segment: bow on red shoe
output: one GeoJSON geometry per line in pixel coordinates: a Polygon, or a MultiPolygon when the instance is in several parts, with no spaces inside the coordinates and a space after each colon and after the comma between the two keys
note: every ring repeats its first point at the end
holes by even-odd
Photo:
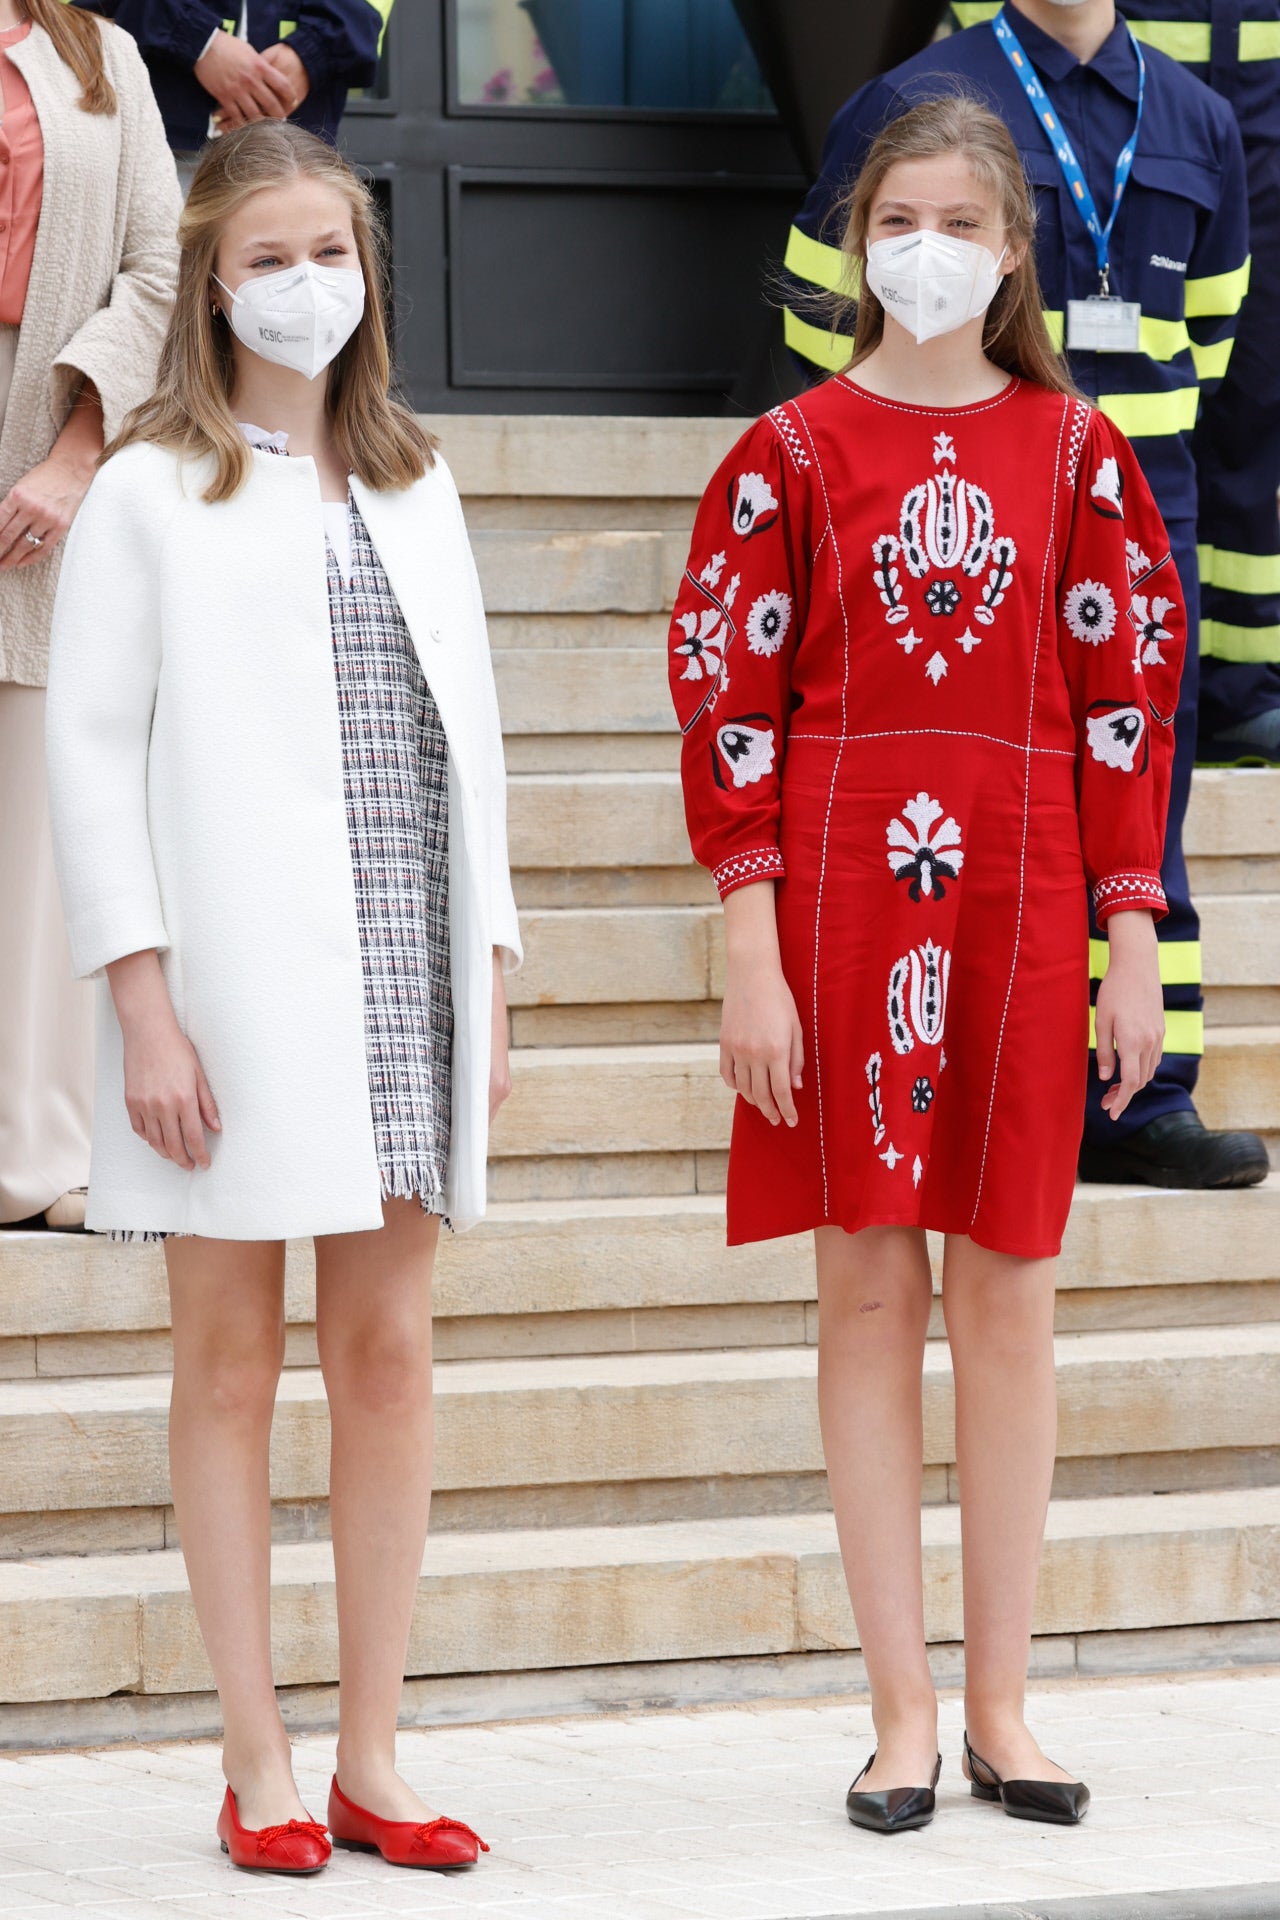
{"type": "Polygon", "coordinates": [[[222,1848],[238,1868],[263,1872],[309,1874],[319,1871],[330,1859],[331,1847],[324,1825],[316,1821],[294,1819],[255,1830],[242,1827],[234,1794],[228,1785],[217,1825],[222,1848]]]}
{"type": "Polygon", "coordinates": [[[353,1850],[379,1852],[389,1863],[408,1867],[442,1870],[474,1866],[480,1851],[490,1851],[487,1845],[467,1824],[441,1815],[427,1822],[389,1821],[357,1805],[343,1793],[334,1775],[329,1796],[329,1826],[335,1844],[353,1850]]]}

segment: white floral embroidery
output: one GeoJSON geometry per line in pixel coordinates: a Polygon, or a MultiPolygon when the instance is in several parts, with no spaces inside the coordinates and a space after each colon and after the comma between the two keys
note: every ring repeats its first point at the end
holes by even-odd
{"type": "Polygon", "coordinates": [[[1139,630],[1140,664],[1150,666],[1166,664],[1165,657],[1160,651],[1160,642],[1172,642],[1173,634],[1165,624],[1166,616],[1176,607],[1176,602],[1169,598],[1134,595],[1131,601],[1131,615],[1139,630]]]}
{"type": "Polygon", "coordinates": [[[726,610],[731,610],[735,602],[741,581],[740,573],[735,573],[731,578],[723,597],[723,603],[726,610]]]}
{"type": "Polygon", "coordinates": [[[889,1147],[883,1152],[879,1156],[891,1172],[895,1170],[898,1163],[907,1157],[898,1151],[892,1142],[889,1147]]]}
{"type": "Polygon", "coordinates": [[[698,576],[699,581],[706,586],[713,588],[717,587],[726,562],[727,556],[725,552],[721,552],[714,555],[706,564],[698,576]]]}
{"type": "Polygon", "coordinates": [[[792,601],[786,593],[777,590],[759,596],[753,603],[747,615],[745,628],[749,650],[762,656],[771,656],[777,653],[783,645],[791,621],[792,601]]]}
{"type": "Polygon", "coordinates": [[[685,641],[676,645],[674,651],[688,660],[680,679],[694,681],[715,676],[721,669],[727,629],[718,608],[712,606],[701,613],[687,612],[678,616],[678,624],[685,634],[685,641]]]}
{"type": "Polygon", "coordinates": [[[885,1136],[886,1130],[883,1117],[883,1110],[880,1086],[882,1067],[882,1055],[877,1051],[871,1055],[866,1065],[865,1072],[870,1089],[869,1100],[873,1123],[873,1144],[878,1147],[885,1136]]]}
{"type": "Polygon", "coordinates": [[[779,504],[764,475],[749,472],[738,475],[736,496],[732,509],[732,520],[735,533],[745,539],[773,523],[779,504]]]}
{"type": "Polygon", "coordinates": [[[930,939],[896,962],[891,970],[887,1002],[890,1035],[895,1051],[903,1056],[913,1051],[917,1036],[923,1045],[940,1045],[943,1038],[951,961],[951,954],[930,939]]]}
{"type": "Polygon", "coordinates": [[[1063,611],[1068,628],[1077,639],[1088,644],[1099,645],[1110,638],[1115,629],[1116,609],[1113,597],[1106,585],[1090,580],[1084,580],[1072,585],[1065,597],[1063,611]]]}
{"type": "Polygon", "coordinates": [[[960,828],[941,803],[922,791],[903,805],[902,818],[894,818],[887,827],[888,862],[896,880],[910,880],[908,895],[916,903],[925,898],[944,899],[947,881],[956,881],[963,863],[960,828]]]}
{"type": "Polygon", "coordinates": [[[875,562],[877,586],[880,598],[886,610],[885,619],[889,625],[897,624],[908,618],[908,611],[903,602],[902,591],[899,581],[899,569],[894,563],[900,555],[900,542],[896,536],[887,534],[873,542],[873,558],[875,562]]]}
{"type": "Polygon", "coordinates": [[[1116,458],[1108,455],[1100,463],[1090,490],[1090,499],[1095,505],[1095,510],[1109,518],[1123,519],[1123,477],[1116,458]]]}
{"type": "Polygon", "coordinates": [[[974,610],[974,617],[980,624],[993,625],[995,610],[1002,602],[1011,580],[1013,565],[1017,557],[1016,546],[1012,540],[1006,537],[993,542],[991,549],[992,564],[982,595],[982,604],[974,610]]]}
{"type": "Polygon", "coordinates": [[[732,720],[718,727],[715,737],[717,747],[731,773],[734,787],[739,789],[758,782],[772,770],[775,757],[773,728],[753,726],[744,720],[732,720]]]}
{"type": "MultiPolygon", "coordinates": [[[[1090,752],[1095,761],[1124,772],[1134,772],[1138,749],[1144,739],[1146,728],[1145,716],[1137,706],[1119,706],[1086,717],[1086,729],[1090,752]]],[[[1146,762],[1144,753],[1143,768],[1146,762]]]]}
{"type": "Polygon", "coordinates": [[[923,541],[922,516],[926,495],[924,484],[910,489],[904,497],[900,515],[901,549],[912,577],[923,578],[929,570],[929,563],[924,551],[923,541]]]}
{"type": "Polygon", "coordinates": [[[922,1177],[924,1169],[921,1157],[917,1154],[914,1161],[913,1168],[913,1185],[918,1188],[922,1177]]]}
{"type": "Polygon", "coordinates": [[[981,644],[981,637],[973,634],[971,628],[967,628],[965,633],[957,639],[956,644],[963,650],[967,657],[975,647],[981,644]]]}
{"type": "Polygon", "coordinates": [[[933,452],[934,463],[950,462],[955,463],[955,447],[954,442],[950,436],[944,432],[940,432],[935,436],[933,452]]]}
{"type": "Polygon", "coordinates": [[[1128,569],[1131,578],[1135,578],[1149,569],[1151,563],[1148,556],[1134,539],[1126,539],[1126,557],[1128,569]]]}
{"type": "Polygon", "coordinates": [[[936,651],[925,665],[925,672],[936,687],[948,670],[947,661],[940,651],[936,651]]]}
{"type": "Polygon", "coordinates": [[[904,650],[909,658],[915,647],[923,644],[922,638],[916,634],[913,627],[904,634],[896,636],[897,642],[904,650]]]}

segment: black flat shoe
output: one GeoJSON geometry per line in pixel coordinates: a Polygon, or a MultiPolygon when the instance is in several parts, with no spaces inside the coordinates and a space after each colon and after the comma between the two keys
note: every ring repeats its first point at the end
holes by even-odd
{"type": "Polygon", "coordinates": [[[1084,1783],[1028,1780],[1005,1781],[970,1747],[966,1731],[963,1750],[969,1766],[972,1797],[999,1803],[1010,1817],[1052,1824],[1073,1825],[1082,1821],[1090,1800],[1089,1790],[1084,1783]]]}
{"type": "Polygon", "coordinates": [[[941,1770],[941,1757],[939,1753],[930,1785],[926,1787],[907,1787],[873,1791],[857,1791],[858,1783],[873,1766],[876,1756],[875,1751],[853,1782],[847,1794],[846,1807],[850,1822],[869,1831],[887,1834],[923,1827],[933,1819],[936,1805],[935,1791],[941,1770]]]}
{"type": "Polygon", "coordinates": [[[1206,1129],[1195,1110],[1182,1110],[1162,1116],[1117,1142],[1084,1141],[1080,1151],[1078,1171],[1081,1181],[1108,1184],[1145,1184],[1160,1188],[1221,1189],[1249,1187],[1260,1183],[1271,1170],[1267,1150],[1259,1136],[1249,1131],[1206,1129]]]}

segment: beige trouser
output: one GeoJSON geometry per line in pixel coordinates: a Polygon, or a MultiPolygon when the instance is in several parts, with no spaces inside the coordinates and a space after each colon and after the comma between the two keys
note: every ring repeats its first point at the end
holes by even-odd
{"type": "MultiPolygon", "coordinates": [[[[94,997],[90,983],[74,981],[53,865],[44,757],[44,689],[0,682],[0,1225],[41,1212],[64,1192],[87,1184],[92,1100],[94,997]]],[[[7,399],[17,329],[0,326],[0,422],[7,399]]]]}

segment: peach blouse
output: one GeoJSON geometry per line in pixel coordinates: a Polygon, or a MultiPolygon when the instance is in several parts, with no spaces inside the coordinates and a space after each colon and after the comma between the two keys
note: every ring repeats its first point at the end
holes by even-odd
{"type": "MultiPolygon", "coordinates": [[[[3,87],[3,117],[0,121],[0,323],[18,326],[22,320],[42,201],[44,152],[40,124],[25,80],[14,63],[5,58],[0,61],[0,81],[3,87]]],[[[31,32],[30,21],[0,33],[0,55],[31,32]]]]}

